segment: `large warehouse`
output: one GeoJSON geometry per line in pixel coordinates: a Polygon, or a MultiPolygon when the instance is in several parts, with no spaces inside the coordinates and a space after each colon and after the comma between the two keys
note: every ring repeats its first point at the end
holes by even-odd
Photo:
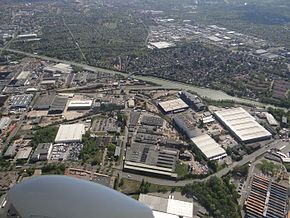
{"type": "Polygon", "coordinates": [[[207,134],[206,134],[191,138],[191,140],[200,150],[205,156],[207,159],[211,160],[215,160],[220,159],[226,156],[227,156],[226,151],[213,139],[207,134]]]}
{"type": "Polygon", "coordinates": [[[160,102],[158,105],[165,114],[169,113],[173,113],[185,110],[190,107],[181,99],[179,98],[177,99],[170,100],[168,101],[160,102]]]}
{"type": "Polygon", "coordinates": [[[85,133],[85,125],[83,124],[70,124],[68,125],[60,125],[58,132],[55,139],[55,143],[64,143],[81,142],[82,140],[82,135],[86,134],[85,133]]]}
{"type": "Polygon", "coordinates": [[[71,100],[68,105],[68,110],[87,110],[91,109],[93,101],[91,100],[71,100]]]}
{"type": "Polygon", "coordinates": [[[154,217],[167,218],[177,218],[181,217],[186,218],[192,218],[195,212],[194,209],[193,203],[174,199],[175,198],[166,198],[152,195],[144,194],[140,194],[139,199],[139,201],[146,205],[148,205],[153,211],[154,217]]]}
{"type": "Polygon", "coordinates": [[[250,115],[247,111],[240,107],[239,108],[235,108],[227,109],[215,112],[215,115],[220,122],[236,137],[238,141],[245,143],[249,143],[258,141],[263,140],[270,139],[272,135],[263,127],[256,121],[254,117],[250,115]]]}

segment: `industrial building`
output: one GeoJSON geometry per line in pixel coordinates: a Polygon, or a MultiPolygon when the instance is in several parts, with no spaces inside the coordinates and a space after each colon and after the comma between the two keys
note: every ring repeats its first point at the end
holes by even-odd
{"type": "Polygon", "coordinates": [[[198,135],[198,133],[196,127],[196,123],[190,115],[180,114],[178,115],[173,117],[173,124],[174,126],[180,133],[185,135],[188,139],[192,138],[198,135]]]}
{"type": "Polygon", "coordinates": [[[265,217],[270,218],[285,218],[288,211],[288,192],[287,188],[266,178],[254,174],[252,181],[251,188],[245,203],[246,216],[244,217],[251,218],[261,218],[265,217]]]}
{"type": "Polygon", "coordinates": [[[192,94],[185,91],[183,91],[179,93],[181,98],[185,103],[189,105],[189,107],[190,107],[196,111],[203,111],[205,109],[205,105],[202,103],[201,99],[197,96],[192,94]]]}
{"type": "Polygon", "coordinates": [[[269,112],[264,112],[267,120],[270,125],[273,126],[278,126],[279,124],[272,114],[268,113],[269,112]]]}
{"type": "Polygon", "coordinates": [[[63,113],[63,112],[65,109],[68,99],[68,97],[66,96],[56,96],[54,99],[48,112],[50,114],[59,114],[63,113]]]}
{"type": "Polygon", "coordinates": [[[68,104],[68,108],[66,109],[71,110],[90,110],[92,106],[93,102],[92,100],[71,100],[68,104]]]}
{"type": "Polygon", "coordinates": [[[127,103],[128,103],[128,107],[130,108],[134,108],[135,107],[135,103],[134,99],[129,99],[127,103]]]}
{"type": "Polygon", "coordinates": [[[257,141],[266,140],[271,138],[271,133],[269,132],[257,122],[254,117],[250,115],[247,111],[240,107],[239,108],[235,108],[227,109],[215,112],[215,115],[218,120],[234,135],[239,142],[248,143],[256,142],[257,141]]]}
{"type": "Polygon", "coordinates": [[[141,115],[141,112],[133,111],[130,113],[130,117],[129,122],[130,127],[134,127],[138,125],[139,119],[141,115]]]}
{"type": "Polygon", "coordinates": [[[170,100],[162,102],[161,101],[158,105],[160,109],[161,109],[163,113],[167,114],[168,113],[175,113],[183,111],[189,108],[188,106],[182,99],[178,98],[179,99],[170,100]]]}
{"type": "Polygon", "coordinates": [[[169,198],[165,198],[152,195],[144,194],[140,194],[139,199],[140,202],[150,207],[153,211],[153,213],[154,217],[159,218],[180,218],[178,217],[187,218],[193,218],[194,211],[193,204],[192,202],[188,202],[174,199],[171,195],[169,198]]]}
{"type": "Polygon", "coordinates": [[[55,143],[64,143],[81,142],[82,140],[82,135],[86,134],[85,133],[85,125],[83,124],[69,124],[67,125],[60,125],[60,126],[55,139],[55,143]]]}
{"type": "Polygon", "coordinates": [[[160,148],[159,150],[155,149],[155,146],[151,144],[137,143],[133,143],[130,148],[127,149],[126,154],[126,158],[124,166],[124,170],[129,171],[137,172],[145,174],[151,174],[164,177],[170,177],[175,178],[178,176],[175,172],[175,168],[178,157],[178,150],[174,149],[160,148]]]}
{"type": "MultiPolygon", "coordinates": [[[[0,93],[0,107],[2,107],[5,103],[8,97],[9,96],[1,95],[0,93]]],[[[0,85],[0,92],[1,90],[1,83],[0,85]]]]}
{"type": "Polygon", "coordinates": [[[49,110],[56,96],[54,95],[56,94],[51,94],[49,95],[40,95],[37,99],[33,107],[34,110],[49,110]]]}
{"type": "Polygon", "coordinates": [[[213,139],[207,134],[205,134],[192,138],[191,139],[191,140],[199,149],[205,156],[207,159],[211,160],[215,160],[220,159],[227,156],[226,151],[213,139]]]}
{"type": "Polygon", "coordinates": [[[48,66],[43,69],[44,72],[57,73],[69,74],[69,73],[73,72],[73,70],[71,66],[71,65],[66,64],[62,63],[58,63],[60,64],[57,64],[53,66],[48,66]]]}
{"type": "Polygon", "coordinates": [[[8,117],[2,117],[0,120],[0,133],[4,132],[9,126],[11,123],[11,119],[8,117]]]}
{"type": "Polygon", "coordinates": [[[17,77],[16,79],[19,80],[24,80],[28,79],[29,75],[30,77],[31,72],[29,71],[22,71],[17,77]]]}
{"type": "Polygon", "coordinates": [[[14,109],[21,108],[28,108],[29,105],[32,100],[33,96],[34,95],[28,94],[26,95],[16,95],[11,97],[10,100],[11,101],[10,104],[10,108],[14,109]]]}
{"type": "Polygon", "coordinates": [[[9,146],[5,152],[3,156],[4,158],[8,159],[12,158],[16,155],[17,151],[16,153],[17,145],[15,144],[13,144],[9,146]]]}
{"type": "Polygon", "coordinates": [[[31,158],[31,161],[35,162],[40,161],[44,161],[48,160],[52,151],[53,146],[52,143],[40,143],[35,150],[31,158]]]}
{"type": "Polygon", "coordinates": [[[22,147],[24,148],[20,148],[17,153],[16,155],[16,159],[17,161],[22,160],[28,160],[29,157],[32,151],[32,147],[22,147]]]}
{"type": "Polygon", "coordinates": [[[141,122],[141,124],[145,125],[154,126],[163,126],[164,122],[164,119],[160,118],[162,117],[152,116],[143,116],[141,122]]]}

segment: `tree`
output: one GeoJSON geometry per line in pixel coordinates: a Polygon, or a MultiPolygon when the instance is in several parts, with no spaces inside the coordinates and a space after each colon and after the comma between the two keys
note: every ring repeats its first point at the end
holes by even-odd
{"type": "Polygon", "coordinates": [[[143,178],[141,184],[139,188],[139,192],[142,193],[147,194],[149,191],[151,184],[149,182],[145,182],[143,178]]]}
{"type": "Polygon", "coordinates": [[[229,217],[234,218],[239,218],[241,217],[240,213],[240,209],[238,205],[237,198],[238,195],[234,186],[230,182],[229,178],[222,179],[217,177],[212,177],[205,182],[196,182],[192,184],[186,186],[182,188],[182,193],[188,197],[196,197],[201,204],[209,211],[210,215],[216,218],[225,218],[229,217]]]}
{"type": "Polygon", "coordinates": [[[35,133],[33,137],[32,142],[33,146],[37,146],[40,143],[49,143],[53,142],[56,136],[58,129],[59,128],[53,127],[47,127],[39,129],[35,132],[35,133]]]}

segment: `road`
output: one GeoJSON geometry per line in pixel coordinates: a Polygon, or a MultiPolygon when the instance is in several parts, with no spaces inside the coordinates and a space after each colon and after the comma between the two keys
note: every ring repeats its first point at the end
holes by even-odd
{"type": "MultiPolygon", "coordinates": [[[[203,98],[207,98],[213,100],[230,100],[234,101],[238,103],[244,103],[254,105],[260,107],[268,107],[270,106],[275,108],[275,106],[271,105],[264,104],[253,100],[245,99],[231,96],[222,91],[199,87],[192,85],[179,82],[162,79],[157,77],[143,76],[134,76],[133,74],[132,78],[142,80],[142,81],[154,83],[159,86],[166,89],[182,89],[191,91],[199,95],[203,98]]],[[[4,50],[14,53],[25,55],[29,57],[39,58],[45,60],[55,62],[60,62],[78,67],[82,68],[89,71],[96,72],[100,72],[112,74],[119,74],[127,78],[128,74],[117,71],[96,67],[87,65],[88,64],[79,63],[71,61],[62,60],[55,58],[45,56],[36,54],[33,54],[12,49],[7,48],[4,50]]]]}

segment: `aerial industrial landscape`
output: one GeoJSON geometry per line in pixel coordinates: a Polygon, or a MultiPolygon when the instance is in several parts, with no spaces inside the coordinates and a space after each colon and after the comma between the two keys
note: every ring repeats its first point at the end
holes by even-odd
{"type": "MultiPolygon", "coordinates": [[[[29,199],[18,208],[15,199],[17,187],[24,186],[37,178],[47,178],[47,195],[51,196],[55,192],[50,175],[58,175],[104,186],[126,195],[149,207],[154,218],[201,218],[205,217],[222,218],[290,218],[290,110],[290,3],[286,0],[278,0],[276,5],[270,0],[265,0],[263,4],[255,0],[244,1],[200,0],[165,1],[139,0],[2,0],[0,16],[0,217],[66,217],[65,215],[43,214],[39,208],[29,214],[23,211],[23,205],[29,205],[29,199]]],[[[32,191],[36,198],[39,187],[32,191]]],[[[84,189],[80,199],[88,191],[84,189]]],[[[99,217],[92,214],[83,217],[99,217]]]]}

